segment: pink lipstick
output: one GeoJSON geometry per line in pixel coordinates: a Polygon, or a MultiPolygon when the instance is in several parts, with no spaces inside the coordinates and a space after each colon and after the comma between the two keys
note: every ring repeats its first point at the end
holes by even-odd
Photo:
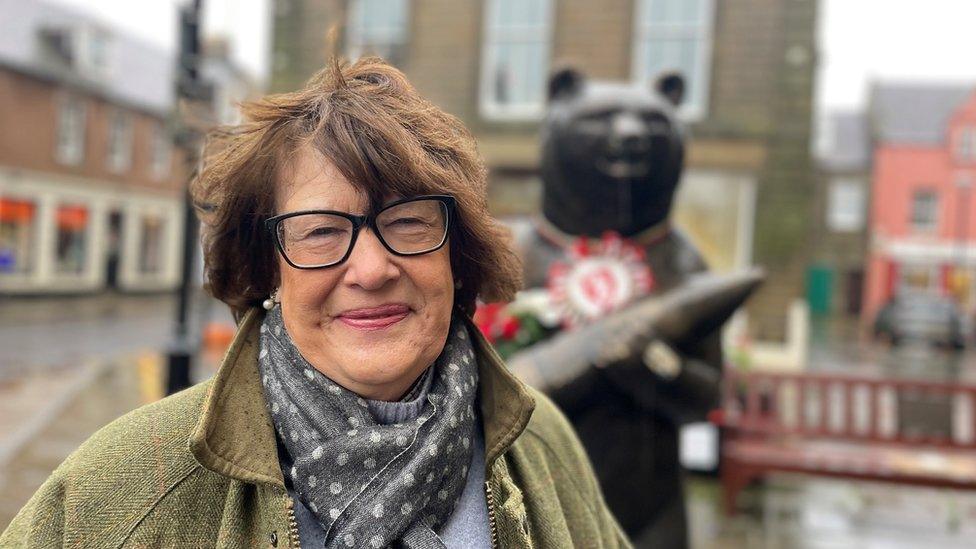
{"type": "Polygon", "coordinates": [[[337,318],[349,327],[366,331],[379,330],[388,327],[404,319],[410,313],[410,308],[403,304],[385,304],[377,307],[360,308],[347,310],[339,314],[337,318]]]}

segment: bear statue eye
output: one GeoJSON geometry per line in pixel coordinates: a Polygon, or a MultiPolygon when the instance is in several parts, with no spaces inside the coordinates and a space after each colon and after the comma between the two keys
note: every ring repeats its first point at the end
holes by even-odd
{"type": "Polygon", "coordinates": [[[607,127],[610,122],[610,113],[589,113],[578,118],[574,121],[573,125],[576,130],[583,133],[600,133],[605,132],[607,127]]]}
{"type": "Polygon", "coordinates": [[[615,109],[602,109],[600,110],[592,110],[579,115],[578,120],[592,120],[605,121],[610,119],[619,111],[615,109]]]}
{"type": "Polygon", "coordinates": [[[650,133],[667,133],[670,129],[670,125],[667,119],[659,113],[655,112],[642,113],[642,117],[650,133]]]}

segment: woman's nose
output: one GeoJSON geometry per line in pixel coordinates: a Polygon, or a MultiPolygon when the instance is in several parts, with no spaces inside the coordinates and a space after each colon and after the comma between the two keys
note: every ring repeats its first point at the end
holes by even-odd
{"type": "Polygon", "coordinates": [[[355,285],[367,290],[375,290],[381,288],[390,281],[398,279],[400,275],[400,269],[392,260],[392,254],[385,248],[376,235],[370,228],[364,227],[361,231],[346,263],[346,271],[343,279],[347,284],[355,285]]]}

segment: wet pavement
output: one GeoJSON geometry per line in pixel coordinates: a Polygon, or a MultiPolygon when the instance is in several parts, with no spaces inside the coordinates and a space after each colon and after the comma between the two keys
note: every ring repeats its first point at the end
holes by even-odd
{"type": "Polygon", "coordinates": [[[692,547],[698,549],[764,548],[769,549],[914,549],[922,548],[959,549],[976,547],[976,492],[913,487],[881,483],[844,481],[797,475],[777,475],[769,478],[763,485],[744,491],[740,513],[732,518],[722,515],[719,504],[720,488],[713,479],[693,479],[689,484],[689,513],[692,547]]]}
{"type": "MultiPolygon", "coordinates": [[[[51,371],[71,371],[82,361],[103,360],[138,351],[166,349],[172,344],[177,299],[171,294],[159,295],[105,295],[56,298],[0,298],[0,381],[51,371]]],[[[230,321],[226,308],[200,294],[194,302],[191,333],[199,333],[200,323],[214,319],[230,321]]]]}

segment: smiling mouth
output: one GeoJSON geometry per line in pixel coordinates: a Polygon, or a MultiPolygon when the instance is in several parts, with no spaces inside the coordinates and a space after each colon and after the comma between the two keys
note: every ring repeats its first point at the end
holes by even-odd
{"type": "Polygon", "coordinates": [[[401,321],[410,313],[410,308],[402,304],[389,304],[376,307],[355,309],[342,312],[337,318],[346,325],[357,330],[372,331],[384,329],[401,321]]]}

